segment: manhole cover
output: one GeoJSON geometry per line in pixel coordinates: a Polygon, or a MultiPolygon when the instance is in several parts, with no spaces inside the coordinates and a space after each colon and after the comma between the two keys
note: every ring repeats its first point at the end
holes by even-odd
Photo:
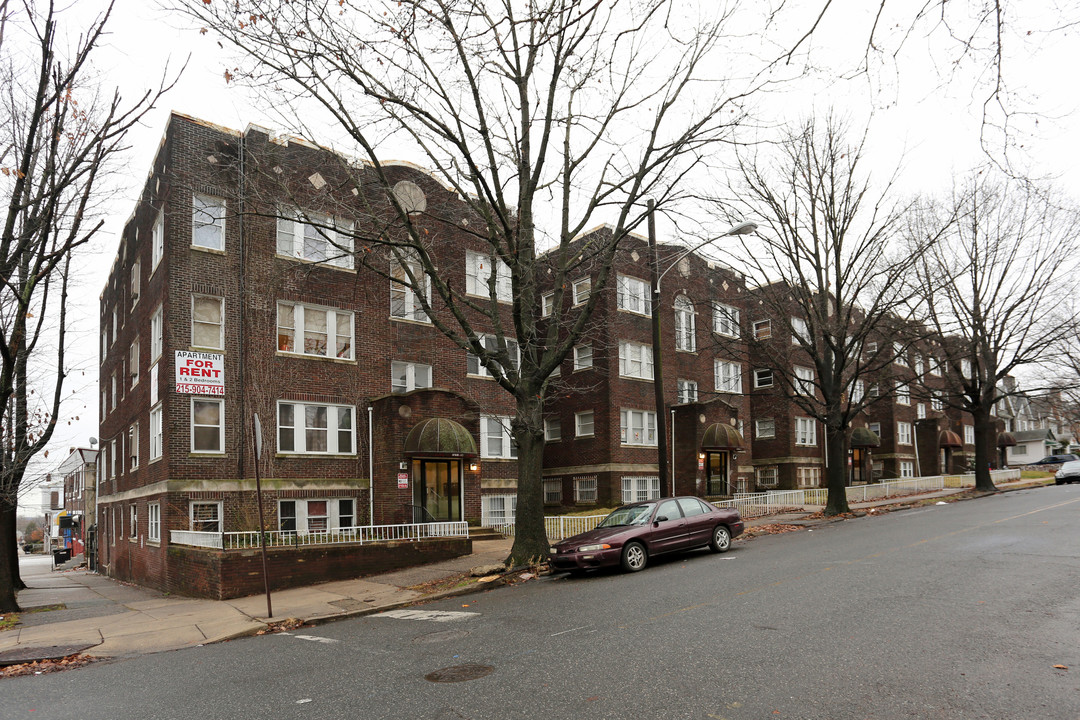
{"type": "Polygon", "coordinates": [[[450,630],[448,631],[437,632],[419,636],[413,639],[413,642],[422,644],[443,642],[462,639],[469,635],[469,631],[457,630],[450,630]]]}
{"type": "Polygon", "coordinates": [[[492,673],[495,668],[492,666],[469,664],[465,664],[441,669],[425,675],[425,679],[431,682],[442,683],[450,683],[467,681],[484,677],[492,673]]]}

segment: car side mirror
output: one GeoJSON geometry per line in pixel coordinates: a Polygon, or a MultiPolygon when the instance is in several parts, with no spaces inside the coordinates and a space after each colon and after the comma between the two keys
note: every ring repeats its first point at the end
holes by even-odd
{"type": "Polygon", "coordinates": [[[662,515],[655,518],[655,522],[658,523],[663,522],[668,520],[667,516],[662,515]]]}

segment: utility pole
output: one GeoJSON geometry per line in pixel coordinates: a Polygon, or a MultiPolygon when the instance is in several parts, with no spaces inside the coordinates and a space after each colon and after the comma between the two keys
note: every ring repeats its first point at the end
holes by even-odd
{"type": "MultiPolygon", "coordinates": [[[[661,496],[665,496],[668,485],[666,411],[663,382],[660,307],[660,273],[656,234],[654,201],[650,199],[647,204],[648,233],[651,273],[651,289],[652,347],[656,419],[657,461],[661,496]]],[[[674,494],[674,481],[671,485],[674,494]]]]}

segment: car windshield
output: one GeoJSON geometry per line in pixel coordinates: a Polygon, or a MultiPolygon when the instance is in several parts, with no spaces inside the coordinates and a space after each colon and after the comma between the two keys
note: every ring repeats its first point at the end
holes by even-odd
{"type": "Polygon", "coordinates": [[[655,506],[654,502],[644,504],[622,507],[615,510],[599,523],[598,527],[612,527],[634,525],[643,525],[647,523],[655,506]]]}

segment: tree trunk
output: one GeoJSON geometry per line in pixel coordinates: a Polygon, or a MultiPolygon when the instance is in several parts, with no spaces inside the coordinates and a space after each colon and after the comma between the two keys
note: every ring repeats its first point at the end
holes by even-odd
{"type": "Polygon", "coordinates": [[[545,560],[549,553],[549,543],[544,525],[544,513],[542,472],[544,447],[542,401],[538,396],[524,394],[517,399],[517,414],[511,426],[518,448],[518,472],[515,538],[508,561],[511,566],[522,566],[545,560]]]}
{"type": "Polygon", "coordinates": [[[828,465],[826,471],[828,494],[827,504],[825,510],[825,515],[836,515],[850,512],[846,494],[847,466],[847,435],[845,429],[838,429],[826,427],[825,432],[826,454],[828,465]]]}
{"type": "Polygon", "coordinates": [[[974,424],[975,448],[975,490],[986,492],[996,492],[997,489],[992,480],[990,473],[990,459],[988,451],[989,443],[989,434],[992,427],[992,423],[988,407],[981,407],[972,412],[974,424]]]}
{"type": "MultiPolygon", "coordinates": [[[[14,540],[16,531],[12,530],[9,534],[12,541],[5,543],[0,541],[0,552],[3,556],[0,561],[8,563],[12,586],[16,591],[25,589],[26,585],[21,579],[21,574],[19,568],[19,546],[14,540]]],[[[17,504],[12,504],[7,508],[8,503],[4,502],[0,504],[0,513],[11,516],[5,519],[5,528],[16,528],[17,522],[17,504]]]]}
{"type": "MultiPolygon", "coordinates": [[[[0,567],[0,613],[15,612],[19,610],[15,593],[16,589],[15,584],[17,577],[12,575],[11,564],[8,560],[6,551],[8,546],[15,546],[15,525],[16,511],[13,504],[9,513],[6,507],[0,513],[0,546],[5,550],[0,567]]],[[[7,500],[0,500],[3,505],[8,505],[7,500]]]]}

